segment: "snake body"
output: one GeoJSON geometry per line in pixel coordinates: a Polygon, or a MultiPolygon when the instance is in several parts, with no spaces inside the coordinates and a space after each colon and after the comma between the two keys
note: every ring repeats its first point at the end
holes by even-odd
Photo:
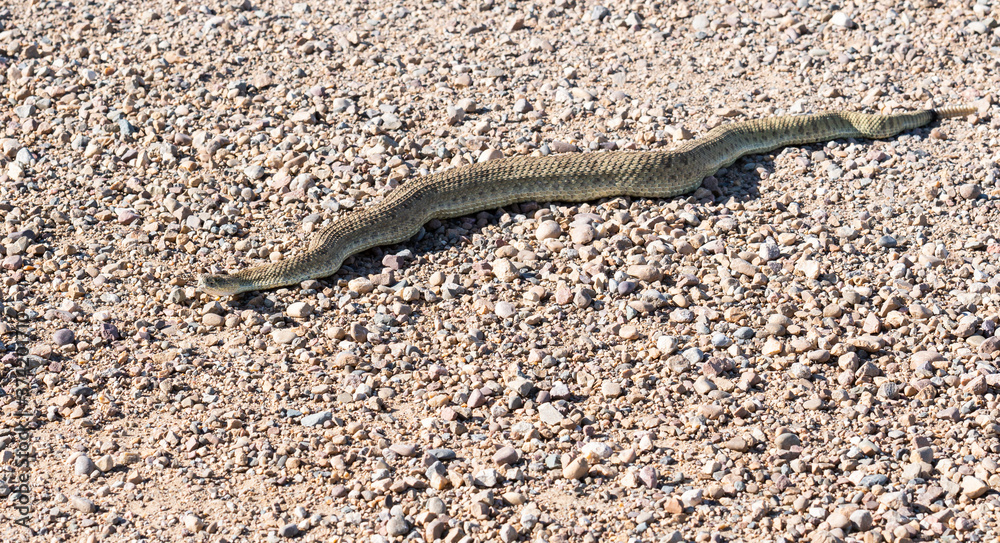
{"type": "Polygon", "coordinates": [[[965,105],[887,115],[878,115],[850,112],[830,112],[804,116],[783,116],[719,125],[703,137],[666,151],[579,153],[537,157],[519,156],[463,166],[422,177],[399,186],[374,206],[348,214],[317,233],[306,251],[281,261],[226,274],[201,275],[198,282],[201,291],[220,296],[297,284],[303,281],[334,275],[347,257],[372,247],[409,240],[428,220],[451,218],[524,201],[557,201],[574,202],[621,196],[667,198],[688,193],[699,187],[703,179],[745,155],[765,153],[786,146],[823,142],[840,138],[858,137],[875,139],[888,138],[939,119],[969,115],[975,110],[965,105]]]}

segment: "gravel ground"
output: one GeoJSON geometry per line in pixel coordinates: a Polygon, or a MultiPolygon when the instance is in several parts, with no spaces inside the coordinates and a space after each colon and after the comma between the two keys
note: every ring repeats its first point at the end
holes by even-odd
{"type": "Polygon", "coordinates": [[[0,152],[2,409],[0,530],[6,541],[428,541],[987,541],[999,538],[1000,299],[997,110],[1000,33],[991,2],[759,2],[412,1],[146,3],[19,0],[0,8],[0,152]],[[843,140],[744,158],[688,198],[652,200],[621,198],[582,204],[528,203],[428,225],[415,239],[353,257],[334,278],[230,299],[214,299],[195,290],[194,276],[277,260],[305,249],[311,232],[421,174],[503,155],[663,148],[737,120],[838,109],[880,112],[962,103],[978,105],[978,113],[881,141],[843,140]],[[34,511],[16,524],[23,499],[34,511]],[[27,494],[14,481],[30,474],[27,494]]]}

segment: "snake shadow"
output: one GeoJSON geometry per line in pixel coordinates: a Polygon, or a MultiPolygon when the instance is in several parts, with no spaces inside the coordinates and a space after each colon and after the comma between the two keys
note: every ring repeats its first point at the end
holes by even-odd
{"type": "MultiPolygon", "coordinates": [[[[550,206],[575,206],[584,202],[540,201],[526,201],[455,218],[429,221],[415,236],[404,242],[372,248],[348,257],[338,271],[331,276],[319,279],[320,285],[337,293],[338,283],[359,277],[373,277],[389,270],[382,262],[385,255],[396,255],[408,250],[410,256],[395,274],[394,282],[401,280],[409,267],[425,262],[427,258],[473,242],[473,237],[489,227],[497,227],[503,215],[531,217],[539,209],[550,206]]],[[[707,190],[670,198],[645,198],[625,196],[586,201],[598,208],[612,201],[622,202],[619,209],[630,209],[636,201],[683,201],[687,205],[696,205],[708,208],[712,214],[719,214],[730,200],[745,202],[756,200],[760,197],[760,183],[763,175],[774,174],[773,155],[752,155],[738,160],[735,164],[707,179],[703,186],[707,190]],[[752,163],[758,166],[749,170],[744,167],[752,163]]],[[[280,312],[281,307],[269,298],[266,291],[253,291],[233,297],[230,302],[235,307],[252,308],[267,313],[280,312]]],[[[295,291],[295,287],[285,287],[295,291]]]]}
{"type": "MultiPolygon", "coordinates": [[[[427,258],[473,242],[472,238],[486,229],[499,225],[502,215],[532,217],[536,211],[551,206],[568,207],[577,206],[585,202],[543,201],[527,201],[456,218],[434,221],[425,224],[419,233],[405,242],[377,247],[361,252],[350,257],[336,274],[322,280],[333,285],[339,280],[379,274],[388,269],[381,264],[385,255],[394,255],[408,250],[412,256],[398,273],[405,272],[405,267],[412,266],[427,258]]],[[[683,201],[692,205],[710,205],[714,213],[718,213],[731,198],[742,203],[760,198],[759,185],[761,177],[757,171],[745,172],[728,172],[719,181],[719,191],[707,197],[697,198],[693,194],[669,198],[646,198],[626,196],[585,201],[598,209],[611,202],[622,202],[618,209],[632,209],[634,202],[651,201],[683,201]]],[[[774,169],[769,162],[764,168],[770,174],[774,169]]],[[[566,239],[567,247],[573,244],[566,239]]]]}
{"type": "MultiPolygon", "coordinates": [[[[429,257],[472,242],[472,238],[488,227],[497,226],[503,215],[532,217],[537,210],[551,206],[570,207],[579,205],[585,202],[543,201],[527,201],[446,220],[431,221],[423,227],[419,233],[405,242],[377,247],[360,252],[348,258],[337,273],[321,280],[334,288],[338,280],[348,280],[358,277],[368,277],[385,272],[387,268],[381,264],[385,255],[394,255],[407,250],[413,255],[397,273],[405,273],[406,268],[414,265],[429,257]],[[481,221],[476,218],[481,216],[486,221],[481,221]]],[[[760,184],[764,176],[772,175],[774,171],[773,155],[752,155],[740,159],[735,164],[715,175],[715,187],[709,179],[702,187],[713,186],[711,192],[696,197],[696,193],[668,198],[647,198],[626,196],[584,201],[598,208],[610,202],[618,201],[623,202],[619,209],[631,209],[634,202],[651,201],[661,202],[681,201],[691,205],[707,206],[713,214],[719,214],[731,199],[742,203],[758,200],[761,196],[760,184]],[[742,166],[755,162],[758,167],[747,171],[742,166]]]]}

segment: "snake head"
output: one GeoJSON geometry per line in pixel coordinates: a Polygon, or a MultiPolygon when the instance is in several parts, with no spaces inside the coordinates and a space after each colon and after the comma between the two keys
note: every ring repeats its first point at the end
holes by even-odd
{"type": "Polygon", "coordinates": [[[197,285],[197,289],[210,295],[217,296],[228,296],[236,294],[243,291],[239,287],[237,278],[229,275],[204,274],[198,276],[197,285]]]}

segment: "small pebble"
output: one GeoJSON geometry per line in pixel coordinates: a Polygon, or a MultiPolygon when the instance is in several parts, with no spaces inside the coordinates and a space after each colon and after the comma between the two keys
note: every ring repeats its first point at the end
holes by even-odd
{"type": "Polygon", "coordinates": [[[75,475],[88,476],[94,471],[98,469],[95,463],[86,455],[79,455],[74,462],[74,471],[75,475]]]}
{"type": "Polygon", "coordinates": [[[299,535],[300,532],[296,523],[288,523],[281,526],[278,530],[278,536],[285,538],[293,538],[299,535]]]}
{"type": "Polygon", "coordinates": [[[401,516],[395,516],[390,518],[386,524],[386,532],[391,536],[402,536],[410,532],[410,524],[401,516]]]}
{"type": "Polygon", "coordinates": [[[63,328],[58,330],[54,333],[52,337],[54,343],[58,346],[68,345],[75,342],[75,335],[73,331],[69,329],[63,328]]]}
{"type": "Polygon", "coordinates": [[[506,446],[497,450],[492,457],[493,462],[500,466],[516,463],[518,459],[518,452],[512,447],[506,446]]]}
{"type": "Polygon", "coordinates": [[[590,468],[586,459],[582,457],[578,457],[572,461],[563,468],[562,473],[564,478],[573,480],[582,478],[588,474],[590,468]]]}
{"type": "Polygon", "coordinates": [[[299,319],[307,317],[312,314],[314,309],[313,306],[305,302],[296,302],[289,305],[286,312],[290,317],[299,319]]]}

